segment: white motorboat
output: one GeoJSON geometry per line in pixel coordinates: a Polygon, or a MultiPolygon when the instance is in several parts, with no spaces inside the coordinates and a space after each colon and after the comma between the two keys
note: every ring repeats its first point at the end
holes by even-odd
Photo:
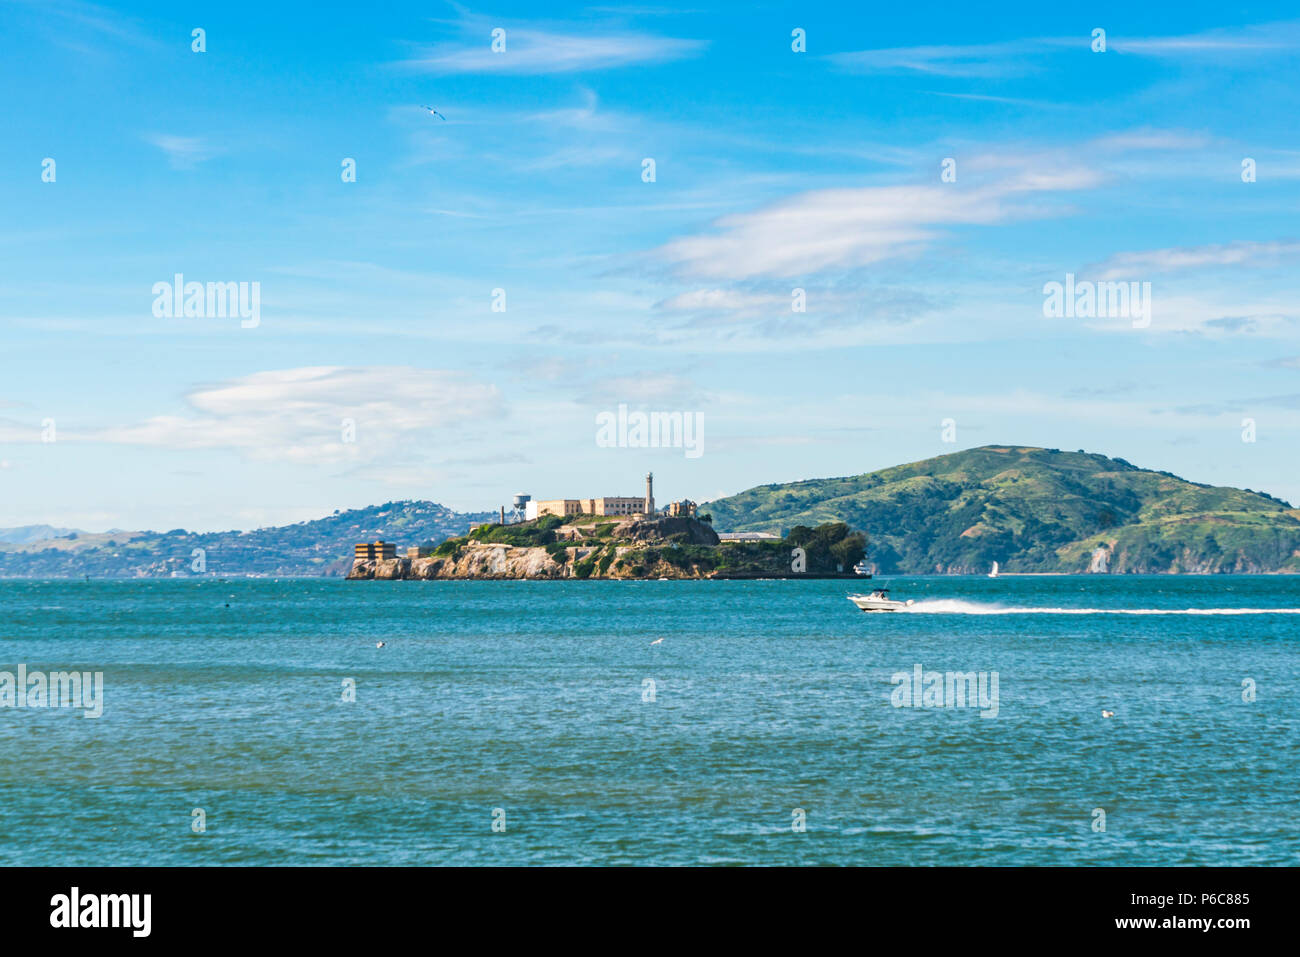
{"type": "Polygon", "coordinates": [[[852,594],[846,597],[864,612],[882,612],[902,610],[912,605],[915,601],[911,599],[904,601],[893,600],[888,597],[888,589],[877,589],[866,595],[852,594]]]}

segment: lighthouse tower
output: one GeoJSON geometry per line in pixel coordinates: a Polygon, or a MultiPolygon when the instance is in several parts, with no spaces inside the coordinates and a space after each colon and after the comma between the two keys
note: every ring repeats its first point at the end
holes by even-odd
{"type": "Polygon", "coordinates": [[[645,513],[649,516],[655,515],[655,507],[653,493],[653,472],[647,474],[646,481],[645,506],[645,513]]]}

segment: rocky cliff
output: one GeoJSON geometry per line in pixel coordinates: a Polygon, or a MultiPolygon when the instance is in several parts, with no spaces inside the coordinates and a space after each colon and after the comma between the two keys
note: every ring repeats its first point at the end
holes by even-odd
{"type": "MultiPolygon", "coordinates": [[[[464,546],[457,554],[442,557],[406,558],[355,562],[347,577],[353,579],[395,580],[474,579],[501,580],[528,579],[555,579],[593,577],[580,572],[583,562],[608,552],[599,546],[568,546],[560,550],[549,550],[544,547],[527,547],[477,543],[464,546]]],[[[599,577],[616,578],[693,578],[710,577],[710,573],[692,565],[683,569],[659,559],[638,574],[633,573],[633,565],[625,563],[609,568],[599,577]]],[[[639,550],[632,546],[615,546],[612,552],[615,561],[639,550]]]]}

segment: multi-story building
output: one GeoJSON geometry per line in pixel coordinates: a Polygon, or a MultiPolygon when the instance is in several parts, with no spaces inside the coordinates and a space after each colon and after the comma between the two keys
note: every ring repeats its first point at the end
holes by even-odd
{"type": "Polygon", "coordinates": [[[582,514],[613,516],[653,515],[655,510],[653,494],[653,474],[649,473],[646,479],[646,494],[642,497],[607,496],[596,498],[580,499],[528,500],[525,505],[525,518],[531,520],[547,515],[554,515],[564,517],[582,514]]]}
{"type": "Polygon", "coordinates": [[[363,543],[354,545],[354,555],[356,560],[369,561],[383,559],[392,559],[396,557],[396,544],[377,541],[373,543],[363,543]]]}

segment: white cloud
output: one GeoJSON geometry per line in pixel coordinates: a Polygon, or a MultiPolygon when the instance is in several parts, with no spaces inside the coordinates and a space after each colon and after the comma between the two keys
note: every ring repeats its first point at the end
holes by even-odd
{"type": "Polygon", "coordinates": [[[1025,54],[1049,42],[1038,40],[1018,40],[1006,42],[960,45],[934,45],[864,50],[832,54],[827,57],[840,68],[863,73],[909,72],[950,77],[991,77],[1022,73],[1029,69],[1032,62],[1025,54]]]}
{"type": "Polygon", "coordinates": [[[1180,57],[1197,54],[1248,54],[1256,56],[1271,51],[1294,50],[1300,48],[1300,23],[1293,21],[1247,26],[1239,28],[1207,30],[1200,33],[1168,37],[1126,38],[1122,36],[1108,37],[1109,48],[1120,53],[1133,53],[1156,57],[1180,57]]]}
{"type": "Polygon", "coordinates": [[[782,305],[789,309],[791,298],[789,293],[782,295],[751,293],[729,289],[712,288],[689,291],[663,300],[655,304],[656,308],[674,311],[692,311],[713,310],[740,311],[757,310],[782,305]]]}
{"type": "Polygon", "coordinates": [[[1230,243],[1124,252],[1114,255],[1086,271],[1102,280],[1123,279],[1139,279],[1147,276],[1184,270],[1218,266],[1232,266],[1266,268],[1300,254],[1300,243],[1271,241],[1236,241],[1230,243]]]}
{"type": "MultiPolygon", "coordinates": [[[[1020,75],[1046,66],[1045,54],[1055,51],[1089,51],[1092,40],[1090,29],[1076,36],[1032,38],[973,44],[932,45],[861,50],[831,54],[826,57],[842,69],[862,73],[909,73],[960,78],[987,78],[1020,75]]],[[[1223,59],[1232,55],[1254,56],[1300,48],[1300,23],[1284,22],[1166,37],[1127,37],[1109,30],[1107,36],[1108,51],[1152,57],[1193,57],[1223,59]]]]}
{"type": "Polygon", "coordinates": [[[1144,128],[1101,137],[1093,141],[1093,145],[1104,149],[1129,150],[1177,151],[1202,149],[1211,142],[1209,137],[1203,134],[1177,130],[1164,130],[1148,128],[1144,128]]]}
{"type": "Polygon", "coordinates": [[[942,225],[990,224],[1046,214],[1015,201],[1025,193],[1079,189],[1099,183],[1099,176],[1087,170],[1067,167],[1025,170],[997,184],[964,188],[943,184],[819,190],[803,193],[756,211],[724,217],[715,222],[715,232],[676,239],[657,249],[656,256],[678,267],[684,275],[728,279],[800,277],[826,269],[857,267],[916,252],[939,236],[942,225]]]}
{"type": "Polygon", "coordinates": [[[214,151],[199,138],[179,136],[167,134],[154,134],[145,138],[152,144],[165,152],[172,167],[180,169],[192,167],[214,156],[214,151]]]}
{"type": "Polygon", "coordinates": [[[678,59],[694,54],[706,45],[704,41],[673,38],[641,33],[614,33],[602,35],[569,34],[524,28],[506,29],[506,50],[499,53],[492,51],[487,30],[471,47],[463,44],[443,44],[430,49],[423,55],[407,64],[428,72],[442,74],[483,73],[545,74],[607,69],[642,63],[655,63],[678,59]]]}
{"type": "Polygon", "coordinates": [[[497,388],[477,382],[458,372],[400,367],[306,367],[257,373],[192,391],[186,398],[193,411],[187,415],[157,416],[140,423],[69,437],[92,441],[183,449],[234,448],[253,460],[313,463],[372,461],[414,442],[436,446],[439,431],[502,414],[497,388]],[[355,422],[356,442],[343,441],[343,420],[355,422]]]}

